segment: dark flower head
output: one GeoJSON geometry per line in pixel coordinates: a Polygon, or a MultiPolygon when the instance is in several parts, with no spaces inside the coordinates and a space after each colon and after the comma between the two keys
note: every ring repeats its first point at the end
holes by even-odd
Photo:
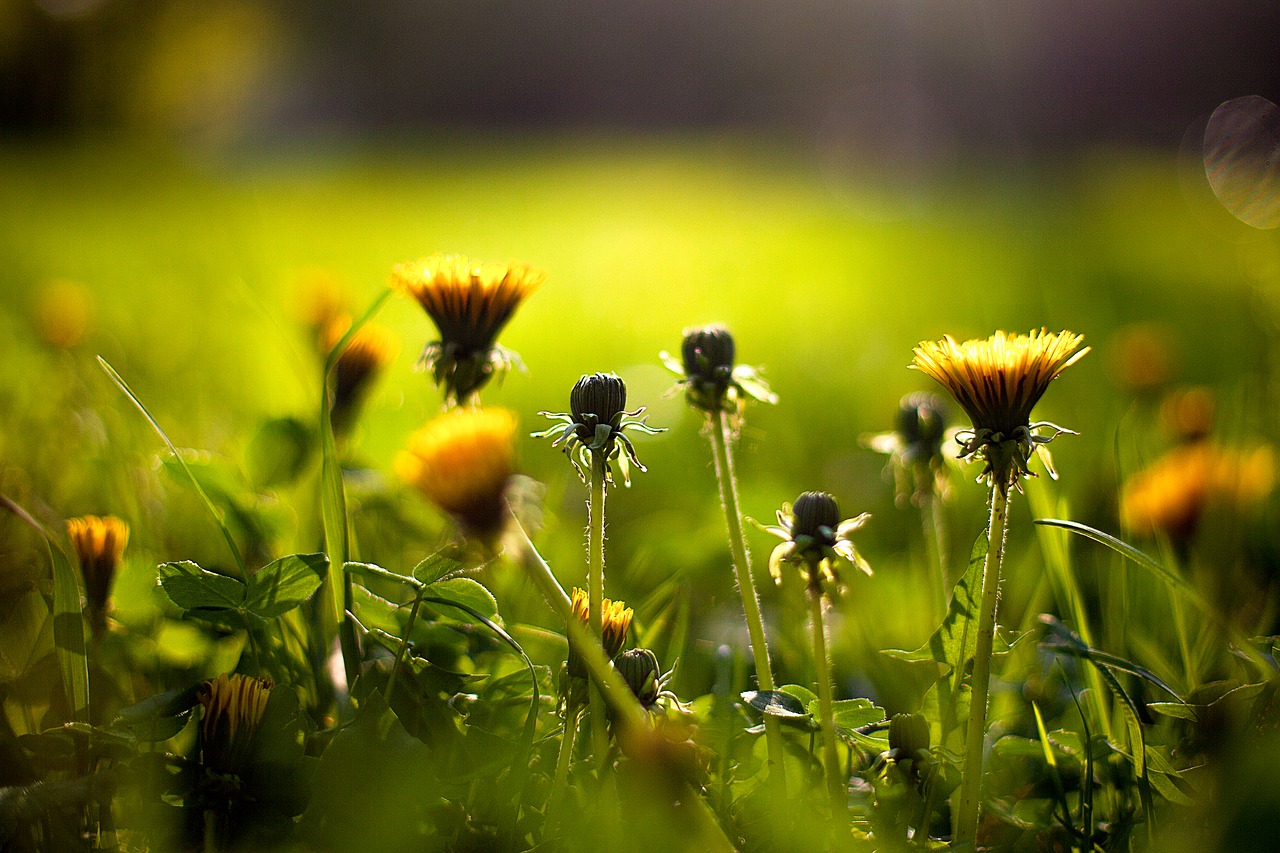
{"type": "Polygon", "coordinates": [[[215,772],[235,775],[242,771],[262,720],[273,684],[270,679],[249,677],[241,674],[223,675],[201,683],[197,697],[204,710],[201,726],[201,747],[204,765],[215,772]]]}
{"type": "Polygon", "coordinates": [[[907,462],[919,459],[931,459],[940,455],[947,427],[946,415],[940,399],[935,395],[923,392],[916,392],[901,399],[895,419],[895,429],[902,442],[907,462]]]}
{"type": "Polygon", "coordinates": [[[623,652],[614,659],[614,666],[642,705],[647,709],[656,704],[662,689],[661,684],[662,674],[659,662],[654,652],[646,648],[635,648],[623,652]]]}
{"type": "Polygon", "coordinates": [[[534,433],[534,437],[553,439],[553,447],[562,445],[583,482],[587,482],[587,472],[597,459],[602,465],[606,483],[613,484],[611,461],[618,461],[624,485],[630,485],[629,472],[631,464],[644,471],[626,431],[633,430],[648,434],[657,434],[665,430],[648,426],[641,417],[645,409],[641,407],[632,412],[626,411],[626,386],[621,378],[613,374],[597,373],[581,377],[570,392],[570,413],[540,412],[556,423],[546,430],[534,433]]]}
{"type": "Polygon", "coordinates": [[[626,386],[621,378],[613,374],[597,373],[581,377],[575,384],[570,394],[570,412],[575,423],[593,430],[600,424],[614,425],[619,422],[626,409],[626,386]]]}
{"type": "Polygon", "coordinates": [[[842,557],[870,576],[871,568],[857,551],[849,537],[855,531],[861,528],[871,516],[868,512],[841,522],[837,503],[829,493],[811,491],[800,494],[794,505],[784,504],[777,514],[778,526],[755,525],[785,541],[773,550],[770,560],[770,572],[777,584],[782,582],[781,566],[783,562],[799,563],[811,588],[822,590],[824,584],[838,588],[839,580],[835,570],[835,560],[842,557]]]}
{"type": "MultiPolygon", "coordinates": [[[[363,326],[357,331],[338,359],[335,367],[331,401],[331,408],[335,431],[344,432],[350,427],[361,402],[373,378],[395,355],[398,346],[395,338],[382,327],[370,323],[363,326]]],[[[339,342],[350,326],[349,318],[338,318],[325,333],[324,348],[326,352],[339,342]]]]}
{"type": "Polygon", "coordinates": [[[981,477],[1004,489],[1033,474],[1027,469],[1031,452],[1038,452],[1051,476],[1055,476],[1045,444],[1066,430],[1048,422],[1030,423],[1031,411],[1047,389],[1050,382],[1089,351],[1088,347],[1079,350],[1083,337],[1067,331],[1052,334],[1043,329],[1023,336],[997,332],[990,338],[957,342],[948,335],[940,341],[923,341],[915,348],[913,366],[943,384],[970,417],[974,429],[960,435],[963,457],[978,455],[985,463],[981,477]]]}
{"type": "Polygon", "coordinates": [[[689,403],[696,408],[711,413],[719,410],[738,414],[747,396],[768,403],[777,403],[777,398],[752,367],[734,365],[736,348],[734,340],[728,329],[722,325],[713,324],[686,329],[682,341],[682,359],[678,362],[665,352],[659,354],[665,365],[681,378],[677,386],[685,388],[689,403]]]}
{"type": "Polygon", "coordinates": [[[440,340],[427,344],[420,362],[432,371],[436,384],[443,388],[447,401],[460,402],[467,400],[494,376],[501,376],[519,361],[514,353],[496,345],[496,338],[523,300],[545,280],[545,273],[521,264],[476,264],[461,256],[438,254],[418,261],[397,265],[392,272],[392,284],[415,299],[434,321],[440,333],[440,340]]]}
{"type": "Polygon", "coordinates": [[[896,486],[896,501],[901,507],[910,501],[922,506],[931,497],[946,498],[950,492],[945,459],[942,450],[947,434],[948,420],[942,399],[931,393],[916,392],[902,398],[894,416],[894,431],[863,437],[862,442],[873,450],[890,456],[887,472],[892,473],[896,486]]]}
{"type": "Polygon", "coordinates": [[[919,783],[927,770],[930,762],[930,751],[931,734],[928,720],[923,714],[915,713],[911,714],[899,713],[890,718],[889,731],[889,747],[896,765],[904,771],[908,779],[913,783],[919,783]]]}

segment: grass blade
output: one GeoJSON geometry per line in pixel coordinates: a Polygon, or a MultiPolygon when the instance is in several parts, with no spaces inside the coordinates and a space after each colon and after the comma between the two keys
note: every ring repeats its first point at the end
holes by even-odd
{"type": "Polygon", "coordinates": [[[25,510],[6,496],[0,494],[0,504],[41,535],[45,541],[50,559],[53,583],[53,630],[55,647],[65,693],[71,706],[73,721],[88,723],[90,719],[90,702],[87,654],[79,580],[78,574],[66,553],[46,529],[25,510]]]}
{"type": "Polygon", "coordinates": [[[131,400],[166,445],[185,473],[193,488],[206,508],[215,520],[233,556],[242,580],[247,583],[249,574],[243,557],[225,521],[223,514],[211,500],[179,451],[153,416],[116,370],[102,356],[97,356],[98,363],[117,387],[131,400]]]}
{"type": "Polygon", "coordinates": [[[1105,545],[1153,574],[1171,586],[1177,589],[1200,606],[1204,606],[1198,593],[1182,578],[1137,548],[1111,535],[1078,522],[1062,519],[1034,519],[1035,524],[1061,528],[1078,534],[1105,545]]]}

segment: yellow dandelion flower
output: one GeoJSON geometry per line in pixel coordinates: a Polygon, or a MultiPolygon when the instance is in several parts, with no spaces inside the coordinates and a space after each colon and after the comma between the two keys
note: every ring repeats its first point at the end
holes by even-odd
{"type": "Polygon", "coordinates": [[[397,457],[395,468],[401,479],[416,488],[440,509],[456,519],[469,534],[485,536],[496,532],[503,524],[505,491],[514,472],[516,418],[511,412],[501,409],[462,409],[437,417],[413,435],[406,450],[397,457]]]}
{"type": "Polygon", "coordinates": [[[61,349],[70,349],[79,344],[91,326],[94,310],[92,295],[81,283],[59,279],[48,282],[41,287],[37,294],[35,309],[35,325],[42,339],[52,346],[61,349]]]}
{"type": "Polygon", "coordinates": [[[66,520],[68,537],[78,557],[86,589],[87,612],[94,630],[99,631],[104,627],[111,586],[129,538],[129,526],[114,515],[101,517],[89,515],[66,520]]]}
{"type": "MultiPolygon", "coordinates": [[[[633,610],[621,601],[613,601],[607,598],[602,600],[602,644],[607,655],[612,660],[621,652],[634,615],[633,610]]],[[[573,588],[571,595],[572,612],[584,625],[590,622],[590,609],[588,593],[580,588],[573,588]]],[[[578,656],[571,643],[569,651],[568,662],[569,673],[585,679],[587,675],[586,665],[578,656]]]]}
{"type": "Polygon", "coordinates": [[[945,387],[971,418],[973,430],[960,435],[963,458],[976,454],[985,460],[982,476],[1003,487],[1016,484],[1020,477],[1033,476],[1027,467],[1031,451],[1038,451],[1051,475],[1055,475],[1044,444],[1067,430],[1047,422],[1031,423],[1030,413],[1047,389],[1050,382],[1090,350],[1079,349],[1084,337],[1067,331],[1051,333],[1043,329],[1026,335],[997,332],[989,338],[970,340],[961,343],[946,335],[941,341],[923,341],[915,348],[913,366],[932,377],[945,387]]]}
{"type": "Polygon", "coordinates": [[[427,344],[420,362],[432,371],[436,384],[443,388],[447,400],[462,402],[480,389],[495,375],[501,376],[519,361],[513,352],[495,345],[496,338],[523,300],[545,280],[545,272],[520,264],[475,264],[463,256],[438,254],[394,267],[391,276],[393,286],[415,299],[435,322],[441,336],[439,341],[427,344]]]}
{"type": "MultiPolygon", "coordinates": [[[[341,432],[349,426],[372,379],[395,355],[398,349],[398,342],[392,334],[382,327],[368,322],[358,330],[338,359],[334,369],[331,406],[335,429],[341,432]]],[[[350,327],[350,318],[340,317],[332,322],[324,334],[323,346],[326,353],[334,347],[350,327]]]]}
{"type": "Polygon", "coordinates": [[[200,728],[203,759],[205,766],[219,773],[237,773],[242,770],[265,712],[273,684],[270,679],[249,677],[241,674],[228,675],[224,673],[211,680],[202,682],[196,695],[204,710],[200,728]]]}
{"type": "Polygon", "coordinates": [[[1275,458],[1271,447],[1263,446],[1247,450],[1226,449],[1207,441],[1197,441],[1174,449],[1129,479],[1122,489],[1120,512],[1122,525],[1145,536],[1160,533],[1177,542],[1188,542],[1194,535],[1206,507],[1217,505],[1240,511],[1256,505],[1271,493],[1275,482],[1275,458]]]}

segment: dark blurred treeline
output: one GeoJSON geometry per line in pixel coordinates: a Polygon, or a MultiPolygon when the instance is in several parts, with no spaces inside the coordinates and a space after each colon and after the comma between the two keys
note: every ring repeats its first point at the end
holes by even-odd
{"type": "Polygon", "coordinates": [[[269,3],[246,0],[0,0],[0,125],[7,135],[110,129],[146,129],[211,136],[380,133],[442,126],[655,128],[718,127],[819,131],[828,124],[869,128],[887,146],[950,140],[964,147],[1047,146],[1103,139],[1175,145],[1186,127],[1227,98],[1253,93],[1276,99],[1280,76],[1274,33],[1280,31],[1280,4],[1270,0],[957,0],[546,0],[320,0],[269,3]]]}

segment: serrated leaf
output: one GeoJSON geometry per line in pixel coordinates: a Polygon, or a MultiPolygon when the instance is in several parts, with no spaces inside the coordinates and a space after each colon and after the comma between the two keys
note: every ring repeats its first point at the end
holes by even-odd
{"type": "Polygon", "coordinates": [[[158,569],[159,583],[173,603],[186,611],[204,608],[217,610],[240,609],[245,602],[246,586],[234,578],[208,571],[191,561],[181,561],[162,564],[158,569]]]}
{"type": "Polygon", "coordinates": [[[434,606],[439,606],[444,602],[455,603],[470,608],[485,617],[491,619],[496,616],[498,611],[496,599],[483,585],[470,578],[453,578],[432,584],[430,588],[430,595],[423,600],[431,600],[434,606]]]}
{"type": "Polygon", "coordinates": [[[436,553],[427,557],[415,566],[411,573],[414,578],[424,584],[431,585],[451,574],[464,570],[464,565],[460,562],[441,553],[436,553]]]}
{"type": "Polygon", "coordinates": [[[320,586],[328,570],[328,556],[322,553],[290,555],[274,561],[253,574],[250,578],[245,604],[247,609],[265,618],[273,618],[283,615],[309,599],[320,586]]]}

